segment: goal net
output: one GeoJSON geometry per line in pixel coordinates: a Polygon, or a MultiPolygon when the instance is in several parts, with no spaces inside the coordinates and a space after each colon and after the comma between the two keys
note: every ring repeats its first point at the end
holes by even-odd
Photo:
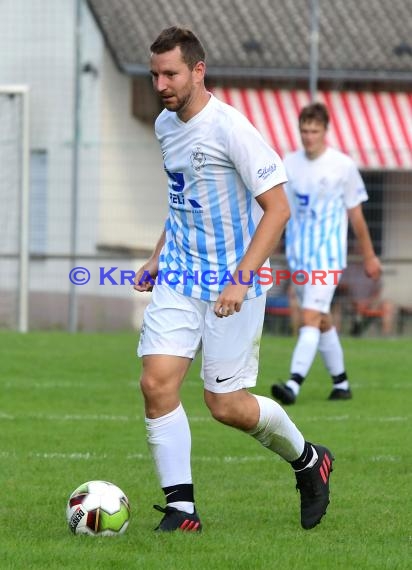
{"type": "Polygon", "coordinates": [[[24,86],[0,86],[0,245],[0,328],[16,329],[26,333],[28,326],[28,252],[29,219],[28,212],[29,198],[28,194],[29,182],[28,103],[28,89],[24,86]]]}

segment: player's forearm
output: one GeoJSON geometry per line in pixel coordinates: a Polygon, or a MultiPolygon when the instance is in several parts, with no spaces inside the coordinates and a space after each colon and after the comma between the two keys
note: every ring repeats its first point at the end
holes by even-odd
{"type": "Polygon", "coordinates": [[[365,220],[360,206],[349,211],[349,217],[362,254],[365,273],[368,277],[376,280],[380,277],[382,270],[381,264],[374,250],[368,227],[365,220]]]}
{"type": "Polygon", "coordinates": [[[362,255],[365,260],[375,256],[375,253],[367,224],[362,211],[362,205],[360,204],[355,207],[348,210],[348,217],[359,246],[362,255]]]}
{"type": "Polygon", "coordinates": [[[369,230],[365,220],[362,213],[358,211],[350,216],[351,225],[358,243],[360,250],[364,260],[370,259],[376,255],[374,249],[369,230]]]}
{"type": "Polygon", "coordinates": [[[368,229],[365,233],[361,233],[357,235],[357,239],[362,253],[363,259],[366,260],[376,256],[376,254],[372,242],[368,229]]]}

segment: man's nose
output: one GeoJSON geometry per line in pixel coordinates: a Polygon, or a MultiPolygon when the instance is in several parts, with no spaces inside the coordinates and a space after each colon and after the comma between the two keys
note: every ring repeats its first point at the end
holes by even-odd
{"type": "Polygon", "coordinates": [[[157,91],[160,92],[164,91],[167,87],[167,78],[160,76],[156,79],[156,84],[155,86],[157,91]]]}

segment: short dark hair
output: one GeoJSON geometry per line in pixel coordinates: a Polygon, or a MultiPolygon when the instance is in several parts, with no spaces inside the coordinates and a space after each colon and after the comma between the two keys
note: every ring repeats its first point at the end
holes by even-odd
{"type": "Polygon", "coordinates": [[[180,47],[183,60],[188,66],[192,70],[199,61],[205,61],[205,51],[200,41],[190,29],[174,26],[162,31],[150,47],[151,53],[160,54],[170,51],[177,47],[180,47]]]}
{"type": "Polygon", "coordinates": [[[317,102],[318,103],[313,103],[306,106],[302,109],[299,115],[299,127],[303,123],[309,121],[314,121],[322,123],[327,129],[329,122],[329,113],[327,108],[324,104],[317,102]]]}

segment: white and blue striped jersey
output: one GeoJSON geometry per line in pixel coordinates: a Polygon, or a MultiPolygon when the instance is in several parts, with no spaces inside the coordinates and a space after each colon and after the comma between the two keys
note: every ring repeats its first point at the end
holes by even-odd
{"type": "Polygon", "coordinates": [[[290,270],[301,270],[309,272],[315,270],[342,269],[346,267],[348,222],[347,210],[352,208],[367,200],[368,196],[362,179],[354,161],[347,155],[329,147],[317,158],[313,160],[307,158],[304,151],[300,150],[286,155],[284,162],[288,179],[286,186],[291,212],[291,216],[286,229],[286,254],[290,270]]]}
{"type": "MultiPolygon", "coordinates": [[[[161,147],[165,169],[168,179],[169,215],[165,225],[166,234],[165,243],[159,258],[159,280],[185,295],[207,301],[214,301],[222,289],[231,281],[231,277],[247,249],[263,213],[255,198],[271,188],[286,181],[283,164],[279,157],[250,123],[240,112],[211,95],[210,100],[200,112],[187,122],[182,122],[174,111],[163,110],[156,120],[155,131],[161,147]]],[[[247,298],[258,296],[269,287],[256,283],[259,278],[255,276],[249,288],[247,298]]],[[[250,276],[244,275],[243,281],[248,283],[250,276]]]]}

